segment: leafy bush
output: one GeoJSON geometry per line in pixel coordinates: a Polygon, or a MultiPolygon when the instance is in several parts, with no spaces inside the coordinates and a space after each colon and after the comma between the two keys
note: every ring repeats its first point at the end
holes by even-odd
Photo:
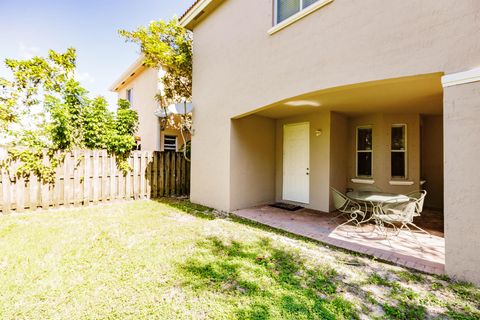
{"type": "Polygon", "coordinates": [[[10,170],[12,162],[21,161],[21,166],[15,170],[14,175],[27,177],[32,173],[45,183],[54,183],[55,168],[63,161],[66,152],[77,148],[98,149],[107,149],[109,153],[116,156],[119,168],[126,172],[129,168],[127,161],[129,154],[136,144],[134,136],[138,126],[138,117],[135,111],[130,109],[128,101],[119,99],[117,113],[109,111],[107,101],[102,97],[89,98],[88,93],[75,79],[76,57],[76,50],[70,47],[64,54],[50,50],[47,58],[37,57],[27,60],[6,59],[5,63],[12,73],[12,81],[0,78],[0,126],[6,133],[4,137],[8,142],[8,157],[1,162],[0,166],[10,170]]]}

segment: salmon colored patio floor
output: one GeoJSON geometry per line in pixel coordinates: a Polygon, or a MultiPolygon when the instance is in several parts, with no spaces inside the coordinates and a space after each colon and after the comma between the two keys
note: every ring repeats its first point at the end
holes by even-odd
{"type": "Polygon", "coordinates": [[[233,213],[240,217],[255,221],[269,226],[313,239],[338,247],[362,253],[397,264],[429,273],[438,274],[444,274],[445,248],[445,242],[443,236],[443,214],[438,212],[424,210],[422,217],[416,218],[415,223],[430,232],[432,237],[416,231],[413,236],[409,231],[401,231],[399,235],[389,235],[389,240],[377,233],[372,233],[374,226],[366,223],[362,229],[352,225],[339,226],[344,220],[339,219],[331,220],[336,215],[332,213],[326,213],[305,209],[293,212],[268,206],[260,206],[236,211],[233,213]]]}

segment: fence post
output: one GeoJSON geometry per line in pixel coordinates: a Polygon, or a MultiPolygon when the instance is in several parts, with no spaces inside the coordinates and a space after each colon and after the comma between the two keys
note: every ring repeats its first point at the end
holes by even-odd
{"type": "Polygon", "coordinates": [[[158,189],[159,187],[158,196],[162,198],[165,194],[165,178],[164,180],[166,170],[165,165],[166,161],[165,152],[161,152],[159,153],[158,172],[158,189]]]}
{"type": "Polygon", "coordinates": [[[84,152],[83,150],[84,156],[85,169],[84,172],[84,184],[83,197],[83,201],[84,205],[89,205],[90,203],[90,197],[91,181],[90,176],[91,178],[91,157],[90,152],[89,150],[85,150],[84,152]]]}
{"type": "Polygon", "coordinates": [[[158,195],[158,183],[157,185],[158,179],[158,157],[159,153],[155,150],[153,153],[153,159],[151,165],[152,169],[151,174],[151,184],[152,192],[151,197],[155,199],[158,195]]]}
{"type": "Polygon", "coordinates": [[[112,200],[116,199],[118,197],[119,193],[120,190],[117,191],[116,184],[116,180],[117,170],[114,155],[110,155],[108,156],[110,168],[110,195],[109,199],[112,200]]]}
{"type": "Polygon", "coordinates": [[[11,207],[11,193],[10,178],[7,173],[5,169],[1,169],[2,173],[2,182],[3,196],[2,207],[3,213],[7,213],[6,214],[10,213],[11,207]]]}
{"type": "Polygon", "coordinates": [[[141,152],[140,155],[140,167],[139,171],[140,175],[139,179],[140,181],[140,198],[145,200],[146,196],[146,176],[147,172],[146,167],[146,152],[141,152]]]}
{"type": "Polygon", "coordinates": [[[79,169],[81,166],[79,160],[78,151],[74,149],[73,154],[73,167],[72,165],[73,171],[73,186],[74,184],[73,193],[73,204],[75,207],[79,206],[79,199],[81,192],[81,183],[79,173],[80,173],[80,169],[79,169]]]}

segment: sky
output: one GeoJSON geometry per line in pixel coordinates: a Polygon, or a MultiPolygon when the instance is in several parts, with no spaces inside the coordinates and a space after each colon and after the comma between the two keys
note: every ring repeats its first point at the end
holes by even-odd
{"type": "Polygon", "coordinates": [[[167,20],[175,15],[180,17],[194,0],[44,0],[0,0],[0,77],[8,77],[9,73],[4,63],[5,58],[24,59],[37,55],[45,56],[49,49],[64,51],[71,46],[77,49],[77,78],[85,88],[89,90],[92,96],[102,95],[108,100],[111,109],[115,109],[117,95],[109,91],[109,87],[137,58],[139,54],[139,47],[132,43],[127,43],[117,34],[119,29],[133,30],[140,26],[146,25],[151,21],[163,19],[167,20]]]}

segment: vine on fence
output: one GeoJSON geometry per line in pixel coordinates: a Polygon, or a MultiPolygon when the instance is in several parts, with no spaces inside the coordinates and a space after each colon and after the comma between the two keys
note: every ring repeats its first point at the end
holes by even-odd
{"type": "Polygon", "coordinates": [[[5,63],[12,73],[12,81],[0,77],[0,127],[5,134],[1,138],[7,147],[7,157],[0,162],[0,167],[11,171],[13,162],[19,161],[21,165],[13,171],[14,176],[28,177],[33,173],[42,183],[53,183],[56,169],[63,160],[66,153],[74,149],[105,149],[111,154],[116,156],[118,166],[124,173],[129,170],[128,157],[136,144],[134,135],[138,126],[138,114],[130,108],[128,101],[119,99],[117,112],[109,111],[107,101],[101,96],[92,99],[76,79],[76,50],[70,47],[64,54],[50,50],[47,57],[36,57],[25,60],[6,59],[5,63]]]}

